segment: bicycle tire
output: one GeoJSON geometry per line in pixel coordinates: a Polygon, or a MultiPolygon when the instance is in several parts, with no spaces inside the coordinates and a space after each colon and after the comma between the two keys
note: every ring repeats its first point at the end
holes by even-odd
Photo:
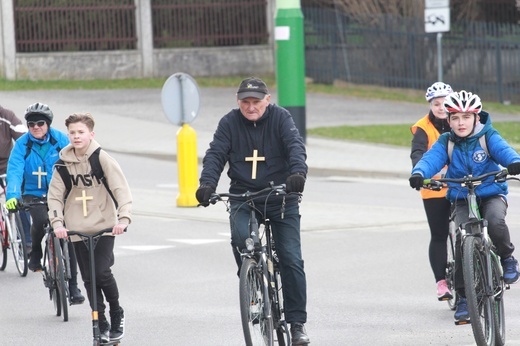
{"type": "Polygon", "coordinates": [[[287,325],[284,320],[283,317],[284,310],[283,305],[283,295],[281,289],[280,273],[274,272],[274,287],[272,287],[272,292],[273,296],[271,297],[272,305],[273,324],[276,331],[276,341],[279,346],[283,346],[290,345],[290,338],[287,325]]]}
{"type": "Polygon", "coordinates": [[[55,237],[51,237],[53,238],[55,254],[55,259],[56,267],[55,265],[56,275],[55,274],[57,290],[59,293],[59,298],[62,309],[62,313],[63,321],[66,322],[68,321],[68,303],[67,305],[69,295],[67,283],[65,279],[65,269],[61,244],[60,239],[55,237]]]}
{"type": "Polygon", "coordinates": [[[450,222],[450,232],[447,239],[447,255],[446,276],[446,280],[447,286],[450,291],[452,298],[447,301],[448,305],[451,310],[456,310],[457,294],[455,287],[455,256],[456,238],[455,240],[456,229],[451,229],[456,227],[453,222],[450,222]]]}
{"type": "Polygon", "coordinates": [[[20,275],[20,276],[25,277],[28,272],[28,260],[25,236],[22,223],[18,212],[9,214],[9,222],[10,228],[9,232],[10,236],[10,243],[16,268],[20,275]]]}
{"type": "Polygon", "coordinates": [[[494,345],[495,339],[495,323],[493,303],[493,298],[485,294],[486,276],[485,272],[486,262],[484,254],[479,250],[482,246],[482,241],[479,237],[473,236],[468,236],[464,239],[463,246],[463,272],[466,295],[473,333],[477,345],[486,345],[490,346],[494,345]]]}
{"type": "Polygon", "coordinates": [[[57,316],[61,316],[62,310],[62,306],[57,285],[56,274],[56,265],[55,246],[49,234],[47,234],[46,245],[46,254],[47,262],[48,266],[45,267],[47,272],[47,284],[49,291],[51,300],[53,301],[54,308],[57,316]]]}
{"type": "Polygon", "coordinates": [[[0,266],[0,271],[4,271],[6,267],[7,263],[7,259],[9,243],[7,229],[5,224],[3,211],[2,210],[2,215],[0,215],[1,218],[0,223],[0,230],[2,253],[2,258],[0,266]]]}
{"type": "Polygon", "coordinates": [[[496,255],[492,254],[491,258],[492,262],[492,267],[494,298],[495,329],[495,346],[501,346],[505,345],[506,341],[505,315],[504,300],[504,296],[505,288],[503,280],[502,271],[501,265],[496,255]]]}
{"type": "Polygon", "coordinates": [[[246,346],[256,346],[260,345],[273,346],[273,323],[272,316],[270,309],[269,297],[265,294],[267,287],[264,286],[263,273],[259,272],[258,266],[256,260],[249,258],[245,258],[240,269],[240,285],[239,289],[240,297],[240,305],[242,324],[246,346]]]}

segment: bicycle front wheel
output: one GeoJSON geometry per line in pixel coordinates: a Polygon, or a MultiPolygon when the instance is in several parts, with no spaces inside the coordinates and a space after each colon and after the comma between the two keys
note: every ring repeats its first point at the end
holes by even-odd
{"type": "Polygon", "coordinates": [[[58,290],[56,274],[57,274],[57,257],[55,253],[55,245],[53,240],[49,234],[47,234],[45,252],[46,250],[45,258],[47,262],[45,263],[44,267],[45,279],[44,277],[45,283],[49,290],[50,298],[53,302],[54,308],[57,316],[61,316],[62,311],[62,307],[61,298],[58,290]]]}
{"type": "Polygon", "coordinates": [[[455,237],[456,232],[453,220],[450,224],[450,232],[447,239],[447,255],[446,278],[446,282],[452,296],[452,299],[447,300],[448,305],[451,310],[456,310],[457,295],[455,287],[455,257],[456,235],[455,237]]]}
{"type": "Polygon", "coordinates": [[[506,334],[505,323],[504,296],[505,289],[504,284],[502,277],[502,269],[497,256],[492,254],[491,258],[492,264],[493,295],[494,300],[495,328],[495,346],[501,346],[505,345],[506,334]]]}
{"type": "Polygon", "coordinates": [[[20,276],[25,277],[28,271],[28,263],[26,243],[25,239],[25,235],[20,217],[17,211],[16,213],[10,213],[8,227],[10,239],[10,243],[14,258],[15,264],[20,276]]]}
{"type": "Polygon", "coordinates": [[[463,272],[467,302],[474,336],[478,345],[494,345],[495,339],[495,316],[492,296],[486,294],[486,262],[484,253],[480,250],[482,247],[482,241],[479,237],[471,236],[467,236],[464,241],[463,250],[463,272]]]}
{"type": "Polygon", "coordinates": [[[243,260],[240,272],[240,286],[239,290],[240,296],[240,304],[242,324],[246,346],[255,346],[262,345],[273,346],[273,324],[272,315],[270,309],[269,297],[265,293],[267,289],[264,285],[263,274],[258,267],[257,262],[253,259],[247,258],[243,260]]]}
{"type": "Polygon", "coordinates": [[[53,237],[55,256],[55,265],[56,275],[55,275],[57,290],[59,294],[58,298],[62,307],[62,316],[64,322],[68,321],[68,304],[67,304],[69,293],[66,280],[65,267],[63,258],[63,254],[61,246],[60,238],[53,237]]]}

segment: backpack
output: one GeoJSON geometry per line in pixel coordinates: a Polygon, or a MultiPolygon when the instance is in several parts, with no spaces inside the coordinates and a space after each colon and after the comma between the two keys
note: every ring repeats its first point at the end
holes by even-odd
{"type": "MultiPolygon", "coordinates": [[[[117,208],[118,204],[111,190],[110,189],[102,168],[100,162],[99,158],[101,147],[99,147],[89,156],[89,162],[93,171],[91,173],[97,180],[102,182],[117,208]]],[[[66,193],[65,198],[68,196],[72,188],[72,182],[71,177],[67,168],[64,164],[63,160],[59,159],[55,164],[55,168],[60,175],[65,185],[66,189],[66,193]]]]}
{"type": "MultiPolygon", "coordinates": [[[[479,137],[479,141],[481,146],[487,155],[491,158],[491,156],[488,150],[487,146],[487,142],[486,135],[479,137]]],[[[451,162],[452,154],[454,146],[455,143],[452,140],[448,138],[448,142],[447,151],[449,159],[450,163],[451,162]]]]}

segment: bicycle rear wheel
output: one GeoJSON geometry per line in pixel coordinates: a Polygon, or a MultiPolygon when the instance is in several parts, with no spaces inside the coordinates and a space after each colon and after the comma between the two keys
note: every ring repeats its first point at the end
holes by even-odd
{"type": "Polygon", "coordinates": [[[15,264],[20,276],[25,277],[28,271],[28,260],[25,236],[22,223],[18,212],[10,213],[9,217],[8,228],[10,239],[10,243],[14,258],[15,264]]]}
{"type": "Polygon", "coordinates": [[[447,255],[446,278],[446,282],[452,296],[452,299],[447,300],[448,305],[451,310],[456,310],[457,295],[455,287],[455,259],[456,233],[456,229],[455,225],[452,220],[450,223],[450,232],[447,239],[447,255]]]}
{"type": "Polygon", "coordinates": [[[502,269],[497,256],[492,254],[491,258],[492,262],[492,276],[493,280],[494,302],[495,324],[495,346],[501,346],[505,345],[506,334],[505,323],[504,296],[505,289],[504,284],[502,277],[502,269]]]}
{"type": "Polygon", "coordinates": [[[479,237],[473,236],[467,236],[464,241],[463,250],[463,272],[467,302],[474,336],[478,345],[494,345],[495,339],[495,315],[494,310],[493,297],[486,294],[486,262],[484,254],[479,250],[482,246],[482,241],[479,237]]]}
{"type": "Polygon", "coordinates": [[[270,307],[269,298],[265,294],[267,287],[264,286],[263,274],[259,271],[257,263],[254,259],[246,258],[243,261],[240,272],[240,286],[239,290],[240,296],[240,304],[242,324],[246,346],[253,346],[262,345],[273,346],[273,322],[270,307]]]}
{"type": "Polygon", "coordinates": [[[67,283],[65,279],[66,276],[60,239],[55,237],[53,237],[55,256],[56,283],[58,294],[60,302],[62,309],[63,320],[64,322],[68,321],[68,298],[69,292],[67,283]]]}

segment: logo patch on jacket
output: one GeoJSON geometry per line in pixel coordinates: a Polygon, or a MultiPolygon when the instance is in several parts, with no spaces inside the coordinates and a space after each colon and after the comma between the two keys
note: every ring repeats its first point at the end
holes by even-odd
{"type": "Polygon", "coordinates": [[[473,153],[473,161],[476,163],[480,163],[486,161],[487,157],[488,157],[487,153],[483,150],[478,150],[473,153]]]}

